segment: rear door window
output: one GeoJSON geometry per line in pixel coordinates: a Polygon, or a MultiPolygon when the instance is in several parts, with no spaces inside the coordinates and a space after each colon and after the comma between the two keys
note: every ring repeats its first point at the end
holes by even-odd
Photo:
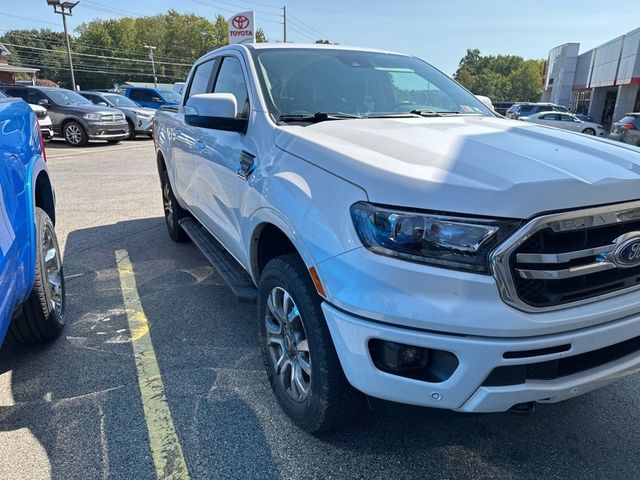
{"type": "Polygon", "coordinates": [[[153,92],[151,90],[143,89],[135,89],[130,92],[130,93],[129,97],[133,100],[148,101],[150,102],[154,96],[153,92]]]}

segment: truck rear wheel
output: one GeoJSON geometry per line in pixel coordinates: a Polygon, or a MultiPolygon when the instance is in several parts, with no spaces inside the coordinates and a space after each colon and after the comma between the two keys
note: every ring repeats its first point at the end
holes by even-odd
{"type": "Polygon", "coordinates": [[[64,326],[65,289],[61,255],[53,224],[48,215],[41,208],[36,208],[36,258],[35,281],[29,299],[25,303],[21,314],[13,320],[9,328],[8,339],[17,344],[33,344],[40,343],[54,339],[60,334],[64,326]]]}
{"type": "Polygon", "coordinates": [[[270,260],[260,278],[258,297],[258,316],[265,367],[273,391],[281,407],[294,423],[307,432],[316,433],[334,428],[351,420],[365,408],[364,396],[349,384],[343,372],[321,309],[321,299],[316,291],[303,262],[297,254],[289,254],[270,260]]]}
{"type": "Polygon", "coordinates": [[[169,234],[172,240],[179,243],[187,242],[189,238],[179,223],[181,219],[185,218],[188,214],[178,203],[172,190],[167,171],[163,170],[161,174],[161,183],[165,220],[169,234]]]}

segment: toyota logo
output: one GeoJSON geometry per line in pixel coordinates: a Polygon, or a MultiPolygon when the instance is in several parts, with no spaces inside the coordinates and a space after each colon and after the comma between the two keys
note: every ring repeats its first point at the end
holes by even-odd
{"type": "Polygon", "coordinates": [[[244,29],[248,27],[249,25],[249,18],[243,15],[238,15],[234,17],[233,16],[232,23],[233,27],[239,29],[244,29]]]}
{"type": "Polygon", "coordinates": [[[623,268],[628,268],[640,265],[640,232],[631,232],[617,238],[614,243],[616,245],[612,253],[611,258],[612,262],[618,267],[623,268]]]}

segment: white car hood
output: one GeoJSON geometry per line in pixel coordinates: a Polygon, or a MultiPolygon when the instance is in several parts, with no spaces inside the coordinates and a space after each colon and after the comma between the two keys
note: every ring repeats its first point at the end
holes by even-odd
{"type": "Polygon", "coordinates": [[[517,218],[528,218],[538,213],[640,199],[640,149],[575,133],[497,118],[463,116],[455,117],[341,120],[323,122],[306,126],[280,126],[275,131],[276,146],[363,188],[373,203],[446,212],[517,218]]]}

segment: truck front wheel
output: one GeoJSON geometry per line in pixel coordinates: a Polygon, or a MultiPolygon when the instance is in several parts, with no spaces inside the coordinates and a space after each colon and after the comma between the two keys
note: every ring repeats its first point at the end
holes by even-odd
{"type": "Polygon", "coordinates": [[[348,382],[343,372],[321,309],[321,299],[316,291],[303,262],[297,254],[289,254],[270,260],[260,278],[258,297],[258,316],[265,367],[273,391],[281,407],[294,423],[307,432],[314,433],[328,430],[349,421],[362,411],[365,404],[363,395],[355,390],[348,382]]]}
{"type": "Polygon", "coordinates": [[[36,207],[36,261],[35,280],[30,296],[23,306],[22,313],[12,321],[8,334],[8,339],[17,344],[33,344],[40,343],[54,339],[60,334],[64,326],[65,289],[60,250],[52,221],[42,209],[36,207]]]}

